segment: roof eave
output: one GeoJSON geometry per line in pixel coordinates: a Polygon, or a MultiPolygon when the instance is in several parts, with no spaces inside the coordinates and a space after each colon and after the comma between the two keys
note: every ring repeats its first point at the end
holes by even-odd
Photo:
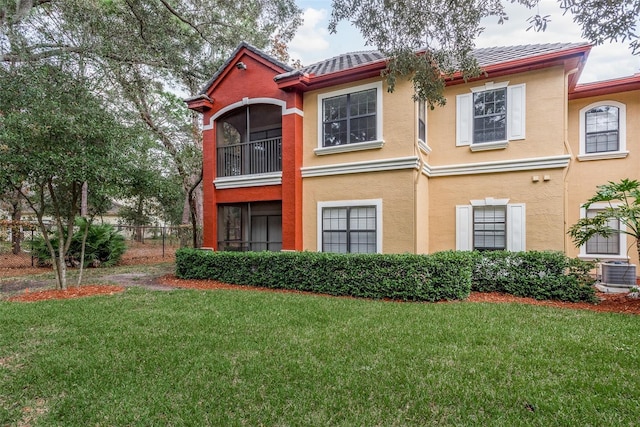
{"type": "Polygon", "coordinates": [[[296,75],[277,80],[277,84],[280,89],[285,90],[297,89],[303,91],[314,90],[373,77],[379,77],[381,72],[387,67],[387,60],[379,60],[370,63],[340,71],[324,74],[317,76],[313,74],[309,75],[305,74],[296,75]]]}
{"type": "Polygon", "coordinates": [[[606,95],[614,93],[627,92],[636,90],[640,90],[640,73],[633,74],[635,75],[608,80],[577,85],[569,95],[569,100],[581,99],[582,98],[606,95]]]}
{"type": "Polygon", "coordinates": [[[187,104],[187,108],[203,113],[213,108],[213,104],[214,100],[208,96],[203,94],[201,94],[182,100],[187,104]]]}
{"type": "Polygon", "coordinates": [[[576,85],[586,60],[591,47],[590,45],[582,45],[574,48],[546,54],[492,64],[482,67],[483,73],[479,76],[465,81],[463,77],[462,73],[458,72],[452,75],[446,82],[447,85],[455,85],[473,81],[513,74],[537,70],[554,66],[562,65],[567,72],[571,70],[577,69],[577,72],[570,74],[569,85],[570,90],[576,85]]]}

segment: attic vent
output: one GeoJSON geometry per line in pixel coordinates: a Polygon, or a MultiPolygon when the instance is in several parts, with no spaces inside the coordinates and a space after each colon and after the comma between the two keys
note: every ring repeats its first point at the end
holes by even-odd
{"type": "Polygon", "coordinates": [[[618,263],[602,263],[602,283],[606,285],[622,287],[633,287],[636,283],[636,265],[632,264],[618,263]]]}

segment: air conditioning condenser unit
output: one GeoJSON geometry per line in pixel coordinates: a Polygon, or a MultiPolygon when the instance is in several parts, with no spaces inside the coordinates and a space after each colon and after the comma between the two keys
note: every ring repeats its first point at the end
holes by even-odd
{"type": "Polygon", "coordinates": [[[619,288],[623,289],[626,288],[630,288],[636,284],[636,265],[632,264],[609,262],[603,262],[601,265],[601,283],[609,287],[619,288]]]}

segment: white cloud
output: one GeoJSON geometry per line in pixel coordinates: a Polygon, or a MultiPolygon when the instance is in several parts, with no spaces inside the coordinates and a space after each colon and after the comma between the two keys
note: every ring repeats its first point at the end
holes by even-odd
{"type": "Polygon", "coordinates": [[[300,59],[310,57],[317,57],[321,59],[329,55],[324,53],[331,47],[328,39],[329,37],[327,26],[328,13],[326,9],[322,9],[306,8],[303,13],[303,23],[299,28],[295,36],[289,44],[290,56],[294,59],[300,59]]]}

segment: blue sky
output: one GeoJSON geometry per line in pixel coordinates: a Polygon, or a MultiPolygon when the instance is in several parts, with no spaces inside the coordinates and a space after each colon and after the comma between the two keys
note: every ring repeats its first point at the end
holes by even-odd
{"type": "MultiPolygon", "coordinates": [[[[327,28],[331,10],[331,0],[295,0],[304,12],[304,23],[291,43],[289,49],[292,59],[299,59],[306,65],[344,53],[362,50],[370,50],[376,48],[365,45],[359,31],[346,22],[341,23],[336,34],[330,34],[327,28]]],[[[561,42],[582,42],[580,28],[572,22],[570,15],[563,16],[555,0],[542,0],[538,14],[543,15],[551,14],[551,22],[544,34],[525,30],[528,26],[526,19],[536,13],[522,6],[509,4],[506,9],[510,19],[503,25],[498,25],[495,18],[483,22],[486,29],[476,43],[477,47],[484,47],[526,44],[561,42]]],[[[580,79],[581,83],[632,75],[640,71],[640,57],[632,55],[626,43],[615,43],[593,47],[580,79]]]]}

